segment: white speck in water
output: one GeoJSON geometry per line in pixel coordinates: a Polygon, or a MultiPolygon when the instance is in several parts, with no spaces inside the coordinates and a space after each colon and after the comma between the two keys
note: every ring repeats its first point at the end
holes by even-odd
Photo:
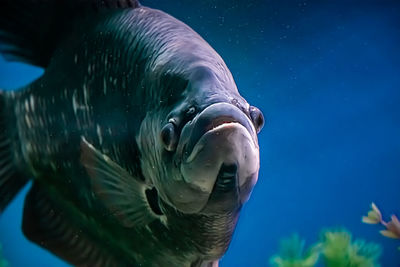
{"type": "Polygon", "coordinates": [[[33,95],[31,95],[30,98],[30,106],[33,113],[35,110],[35,99],[33,95]]]}
{"type": "MultiPolygon", "coordinates": [[[[51,169],[52,168],[55,172],[57,169],[57,168],[54,162],[50,162],[51,169]]],[[[49,150],[50,150],[50,149],[49,148],[49,150]]]]}
{"type": "Polygon", "coordinates": [[[106,78],[103,78],[103,90],[105,96],[107,93],[107,83],[106,78]]]}
{"type": "Polygon", "coordinates": [[[32,152],[33,148],[32,150],[32,145],[29,141],[28,144],[27,142],[25,146],[26,148],[27,153],[28,152],[32,152]]]}
{"type": "Polygon", "coordinates": [[[75,89],[72,97],[72,104],[73,110],[76,116],[78,108],[77,97],[77,92],[75,89]]]}
{"type": "Polygon", "coordinates": [[[29,114],[25,114],[25,121],[28,128],[31,128],[32,126],[30,119],[28,115],[29,114]]]}
{"type": "Polygon", "coordinates": [[[152,231],[150,227],[149,226],[145,226],[145,229],[150,233],[152,233],[152,231]]]}
{"type": "Polygon", "coordinates": [[[44,121],[42,117],[39,117],[39,125],[40,127],[44,127],[44,121]]]}
{"type": "Polygon", "coordinates": [[[27,98],[24,102],[25,110],[28,111],[29,111],[29,103],[27,98]]]}
{"type": "Polygon", "coordinates": [[[88,106],[88,89],[85,83],[83,86],[83,90],[85,105],[88,106]]]}
{"type": "Polygon", "coordinates": [[[167,218],[164,214],[163,216],[160,216],[159,218],[162,224],[168,228],[168,223],[167,218]]]}
{"type": "Polygon", "coordinates": [[[103,141],[101,129],[99,125],[97,124],[96,128],[97,132],[97,133],[99,140],[100,145],[102,145],[103,141]]]}

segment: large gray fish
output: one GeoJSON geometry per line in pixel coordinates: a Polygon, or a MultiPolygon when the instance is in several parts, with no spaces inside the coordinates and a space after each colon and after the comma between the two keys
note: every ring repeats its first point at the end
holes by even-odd
{"type": "Polygon", "coordinates": [[[33,185],[25,200],[23,223],[23,231],[27,238],[74,265],[83,266],[218,266],[218,260],[227,250],[242,206],[248,199],[257,180],[259,168],[259,151],[257,135],[263,125],[264,118],[260,110],[250,105],[240,95],[230,72],[221,57],[196,33],[188,26],[163,12],[142,6],[134,0],[2,0],[0,4],[0,49],[5,57],[43,67],[46,71],[40,78],[18,91],[0,92],[0,212],[4,209],[20,189],[32,178],[33,185]]]}

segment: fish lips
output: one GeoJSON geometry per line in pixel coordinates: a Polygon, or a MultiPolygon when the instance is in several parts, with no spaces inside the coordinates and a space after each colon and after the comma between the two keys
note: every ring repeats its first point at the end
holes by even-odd
{"type": "Polygon", "coordinates": [[[184,202],[174,203],[177,208],[184,212],[191,213],[198,212],[209,206],[217,212],[223,210],[231,210],[245,202],[249,197],[252,189],[257,180],[259,167],[259,151],[256,132],[252,123],[245,113],[235,106],[227,103],[218,103],[209,106],[184,126],[181,133],[176,155],[179,162],[178,167],[182,175],[184,184],[190,188],[191,194],[180,198],[184,202]]]}

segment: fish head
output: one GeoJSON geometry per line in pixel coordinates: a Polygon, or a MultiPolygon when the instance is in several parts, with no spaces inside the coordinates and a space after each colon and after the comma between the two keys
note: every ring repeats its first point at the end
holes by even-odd
{"type": "Polygon", "coordinates": [[[212,70],[201,67],[189,76],[181,97],[167,112],[160,112],[148,123],[154,128],[142,126],[140,143],[150,142],[146,153],[152,154],[142,164],[143,171],[152,181],[159,194],[162,201],[183,213],[188,214],[198,213],[209,214],[238,210],[249,198],[252,190],[258,178],[259,166],[259,148],[257,136],[264,124],[264,118],[262,112],[257,108],[248,104],[244,98],[240,96],[234,82],[222,82],[214,75],[212,70]],[[158,135],[150,138],[153,133],[158,135]]]}

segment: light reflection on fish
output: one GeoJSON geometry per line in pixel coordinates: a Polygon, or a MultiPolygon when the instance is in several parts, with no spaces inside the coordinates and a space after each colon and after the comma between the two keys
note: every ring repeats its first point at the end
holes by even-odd
{"type": "Polygon", "coordinates": [[[263,115],[258,109],[248,104],[240,95],[230,72],[221,58],[201,37],[185,24],[160,11],[141,6],[138,2],[121,0],[83,1],[5,0],[0,3],[0,48],[4,56],[46,68],[42,77],[18,91],[0,93],[0,212],[6,207],[18,191],[33,177],[33,185],[25,201],[23,231],[29,239],[74,265],[83,266],[218,266],[218,261],[228,248],[241,207],[248,199],[257,180],[259,167],[259,152],[257,135],[264,123],[263,115]]]}

